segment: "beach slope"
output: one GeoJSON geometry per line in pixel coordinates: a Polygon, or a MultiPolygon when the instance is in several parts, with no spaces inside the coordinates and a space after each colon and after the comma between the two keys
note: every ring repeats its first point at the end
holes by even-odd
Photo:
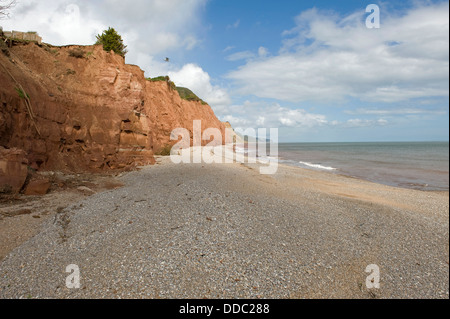
{"type": "Polygon", "coordinates": [[[277,175],[260,175],[257,165],[227,164],[172,164],[168,158],[158,158],[159,164],[120,176],[123,187],[99,193],[73,204],[46,221],[41,232],[10,253],[0,265],[0,298],[268,298],[449,298],[449,192],[427,192],[395,188],[337,175],[284,166],[280,166],[277,175]],[[364,271],[368,265],[377,265],[380,270],[380,289],[367,289],[366,279],[370,274],[364,271]],[[78,265],[80,272],[80,289],[67,289],[67,265],[78,265]]]}

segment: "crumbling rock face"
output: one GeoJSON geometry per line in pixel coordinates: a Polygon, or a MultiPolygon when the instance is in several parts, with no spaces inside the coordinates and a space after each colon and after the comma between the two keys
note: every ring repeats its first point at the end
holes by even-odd
{"type": "Polygon", "coordinates": [[[26,180],[28,173],[27,165],[28,161],[26,158],[26,154],[24,151],[17,149],[6,149],[0,146],[0,193],[11,193],[15,194],[19,192],[22,188],[26,180]]]}
{"type": "Polygon", "coordinates": [[[83,171],[126,170],[138,166],[154,163],[153,154],[168,145],[177,142],[169,140],[172,130],[179,127],[192,131],[194,120],[202,120],[202,130],[212,127],[220,129],[224,133],[226,128],[216,117],[210,107],[199,102],[190,102],[181,99],[176,91],[171,89],[165,82],[151,82],[146,80],[143,72],[139,67],[125,64],[123,58],[113,53],[105,52],[101,46],[78,46],[56,47],[31,43],[29,44],[18,44],[10,48],[10,57],[0,54],[0,145],[10,149],[14,147],[24,151],[30,167],[39,170],[54,170],[83,171]],[[75,49],[84,53],[83,57],[77,57],[70,53],[75,49]]]}

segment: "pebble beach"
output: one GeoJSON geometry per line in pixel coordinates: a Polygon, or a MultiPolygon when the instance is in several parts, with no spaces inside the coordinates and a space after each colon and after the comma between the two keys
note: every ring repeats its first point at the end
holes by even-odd
{"type": "Polygon", "coordinates": [[[71,203],[45,220],[37,234],[11,251],[0,264],[0,298],[91,298],[212,299],[245,298],[251,299],[368,298],[449,298],[449,192],[429,192],[386,186],[344,176],[280,165],[275,175],[260,175],[258,164],[173,164],[168,157],[160,157],[157,164],[117,177],[123,187],[104,191],[71,203]],[[78,265],[80,273],[80,288],[66,288],[67,265],[78,265]],[[378,265],[380,272],[380,287],[368,289],[366,282],[368,265],[378,265]]]}

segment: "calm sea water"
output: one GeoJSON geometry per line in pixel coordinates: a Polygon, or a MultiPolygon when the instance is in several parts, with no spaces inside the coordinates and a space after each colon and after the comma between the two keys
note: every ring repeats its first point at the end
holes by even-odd
{"type": "Polygon", "coordinates": [[[393,142],[391,143],[301,143],[279,144],[279,155],[280,163],[355,177],[383,184],[400,187],[424,190],[449,190],[449,142],[393,142]]]}

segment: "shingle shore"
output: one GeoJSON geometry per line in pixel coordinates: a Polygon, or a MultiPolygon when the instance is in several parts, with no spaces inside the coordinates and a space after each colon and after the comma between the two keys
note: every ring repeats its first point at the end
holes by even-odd
{"type": "Polygon", "coordinates": [[[125,187],[96,194],[82,201],[73,204],[46,222],[41,233],[13,251],[0,265],[0,298],[264,298],[449,298],[448,196],[411,190],[391,191],[388,187],[305,170],[281,167],[275,176],[261,176],[256,168],[235,164],[189,164],[177,165],[167,162],[121,176],[125,187]],[[419,211],[361,198],[339,195],[349,189],[363,191],[371,188],[370,195],[392,193],[398,202],[407,201],[408,196],[424,204],[419,211]],[[371,263],[380,267],[381,289],[366,289],[366,269],[371,263]],[[67,289],[66,284],[66,266],[76,264],[80,270],[80,289],[67,289]],[[314,180],[317,176],[336,192],[332,194],[317,186],[314,180]]]}

